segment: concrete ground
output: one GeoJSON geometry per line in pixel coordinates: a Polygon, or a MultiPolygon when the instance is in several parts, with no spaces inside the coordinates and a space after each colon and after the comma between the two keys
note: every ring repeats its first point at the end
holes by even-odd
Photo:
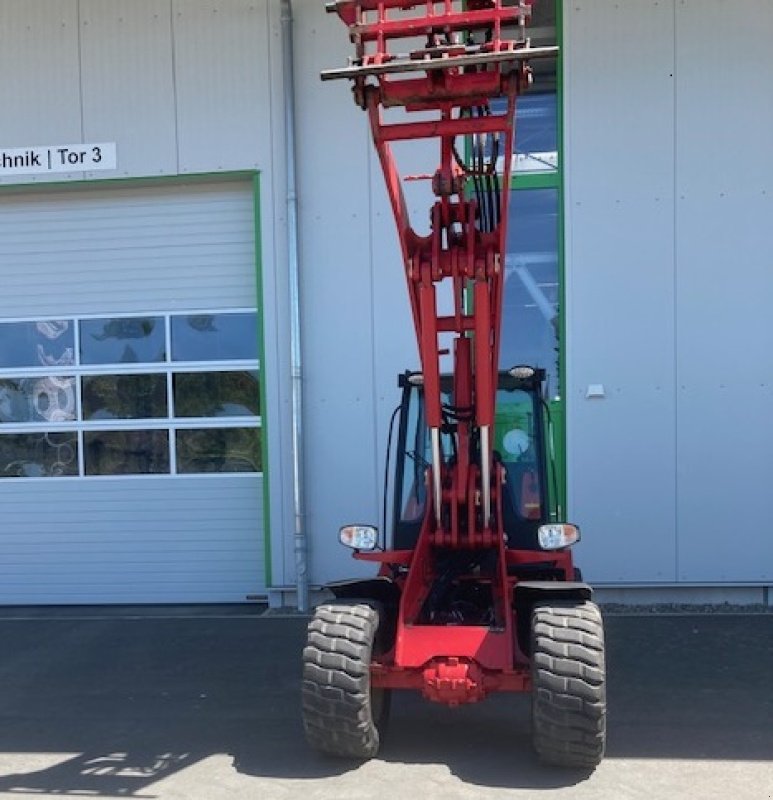
{"type": "Polygon", "coordinates": [[[304,620],[209,609],[192,613],[171,609],[132,615],[123,610],[24,613],[8,609],[0,617],[0,797],[70,796],[212,800],[224,798],[367,800],[371,798],[495,800],[499,798],[686,799],[768,800],[773,797],[773,616],[608,617],[609,739],[607,760],[591,776],[541,767],[530,753],[528,698],[501,695],[480,705],[453,711],[429,705],[414,696],[400,696],[394,704],[389,737],[378,759],[363,765],[325,759],[306,749],[299,716],[299,656],[304,638],[304,620]]]}

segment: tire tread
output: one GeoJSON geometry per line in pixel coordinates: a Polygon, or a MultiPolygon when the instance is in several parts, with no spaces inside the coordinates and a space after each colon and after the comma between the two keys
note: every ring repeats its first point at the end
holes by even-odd
{"type": "Polygon", "coordinates": [[[534,746],[540,759],[553,765],[588,769],[596,767],[603,757],[606,740],[606,704],[605,649],[603,623],[598,607],[590,601],[574,602],[541,602],[535,606],[532,616],[532,676],[533,680],[532,719],[534,746]]]}
{"type": "Polygon", "coordinates": [[[377,753],[380,742],[379,728],[372,714],[370,684],[370,665],[374,641],[379,622],[379,615],[376,609],[363,603],[348,604],[334,603],[319,606],[308,626],[307,644],[303,652],[302,706],[304,727],[307,740],[314,749],[330,755],[359,759],[369,759],[377,753]]]}

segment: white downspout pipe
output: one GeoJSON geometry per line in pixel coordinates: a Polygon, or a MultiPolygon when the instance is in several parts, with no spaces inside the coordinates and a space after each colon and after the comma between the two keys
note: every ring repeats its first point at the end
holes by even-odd
{"type": "Polygon", "coordinates": [[[292,436],[294,521],[294,549],[296,572],[297,611],[307,613],[309,609],[308,542],[305,525],[303,434],[303,402],[300,294],[300,274],[297,181],[293,15],[291,0],[281,0],[281,14],[285,136],[287,144],[286,157],[287,243],[291,322],[292,436]]]}

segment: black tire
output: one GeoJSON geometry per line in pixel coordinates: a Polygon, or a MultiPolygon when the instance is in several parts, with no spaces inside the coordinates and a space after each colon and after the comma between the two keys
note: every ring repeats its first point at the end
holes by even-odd
{"type": "Polygon", "coordinates": [[[377,754],[389,710],[390,690],[372,689],[370,678],[371,657],[377,650],[375,643],[379,622],[379,610],[366,604],[339,602],[318,607],[308,627],[307,645],[303,653],[303,675],[302,698],[303,722],[307,740],[314,749],[333,756],[368,760],[377,754]]]}
{"type": "Polygon", "coordinates": [[[606,700],[605,657],[603,623],[599,609],[594,603],[585,601],[549,601],[535,605],[532,615],[531,647],[533,692],[532,699],[532,733],[535,750],[542,761],[556,766],[591,769],[599,764],[604,755],[606,740],[606,700]]]}

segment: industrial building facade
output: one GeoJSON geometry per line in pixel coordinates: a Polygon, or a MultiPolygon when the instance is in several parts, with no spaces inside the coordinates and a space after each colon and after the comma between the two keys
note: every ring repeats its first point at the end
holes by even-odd
{"type": "MultiPolygon", "coordinates": [[[[0,152],[0,604],[291,602],[296,581],[292,374],[302,368],[303,524],[311,586],[362,571],[335,542],[339,524],[380,520],[389,419],[398,400],[396,375],[418,361],[396,237],[367,125],[344,83],[320,84],[320,70],[342,64],[350,49],[344,29],[319,0],[293,2],[294,83],[287,86],[281,0],[0,0],[0,152]],[[290,280],[288,230],[295,199],[287,181],[288,157],[297,168],[300,292],[290,280]],[[299,363],[292,357],[293,311],[301,318],[299,363]],[[287,138],[287,102],[295,112],[294,148],[287,138]]],[[[766,601],[773,581],[773,539],[765,528],[763,503],[773,476],[772,326],[767,322],[773,289],[773,156],[770,151],[773,11],[763,0],[741,0],[730,16],[721,0],[538,1],[532,30],[536,44],[560,43],[562,58],[535,65],[535,86],[521,99],[504,301],[503,364],[529,363],[546,368],[564,504],[585,535],[577,553],[586,577],[613,598],[766,601]],[[732,70],[717,60],[716,31],[735,53],[732,70]]],[[[426,169],[421,144],[401,150],[407,172],[426,169]]],[[[423,209],[428,188],[420,182],[408,185],[409,203],[423,209]]]]}

